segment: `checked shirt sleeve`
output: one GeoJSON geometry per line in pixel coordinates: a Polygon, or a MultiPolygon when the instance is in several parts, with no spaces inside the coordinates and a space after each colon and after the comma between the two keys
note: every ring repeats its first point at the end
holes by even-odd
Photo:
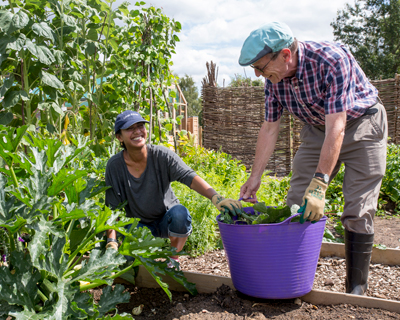
{"type": "Polygon", "coordinates": [[[275,122],[281,118],[283,112],[283,108],[281,105],[270,90],[267,79],[266,81],[265,90],[265,120],[268,122],[275,122]]]}

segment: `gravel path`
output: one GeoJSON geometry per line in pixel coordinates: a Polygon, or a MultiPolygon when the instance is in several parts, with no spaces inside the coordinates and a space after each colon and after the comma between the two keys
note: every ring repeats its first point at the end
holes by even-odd
{"type": "MultiPolygon", "coordinates": [[[[369,288],[367,292],[367,296],[400,301],[400,270],[399,266],[392,266],[377,264],[370,264],[369,281],[369,288]]],[[[317,289],[322,290],[338,292],[345,292],[345,259],[334,257],[319,258],[318,265],[314,281],[313,289],[317,289]]],[[[229,269],[224,250],[218,250],[195,258],[187,256],[180,257],[180,263],[182,271],[188,271],[230,277],[229,269]]]]}

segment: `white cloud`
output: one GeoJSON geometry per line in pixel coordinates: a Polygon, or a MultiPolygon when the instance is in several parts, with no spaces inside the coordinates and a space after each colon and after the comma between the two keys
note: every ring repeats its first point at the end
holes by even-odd
{"type": "MultiPolygon", "coordinates": [[[[333,30],[329,23],[334,21],[338,10],[344,9],[345,3],[353,4],[355,0],[338,0],[332,1],[310,0],[289,0],[285,1],[268,0],[153,0],[148,4],[158,7],[162,7],[164,14],[182,23],[182,31],[178,35],[181,41],[177,46],[174,58],[173,72],[181,76],[187,74],[193,77],[200,90],[201,86],[201,81],[206,75],[206,62],[214,61],[219,69],[218,83],[221,87],[225,78],[225,85],[229,84],[231,78],[236,74],[244,75],[243,68],[238,65],[238,60],[242,44],[251,31],[270,21],[282,21],[289,25],[296,37],[300,40],[333,40],[333,30]]],[[[250,68],[246,68],[247,76],[255,77],[253,72],[250,68]]],[[[117,3],[123,2],[118,0],[117,3]]]]}

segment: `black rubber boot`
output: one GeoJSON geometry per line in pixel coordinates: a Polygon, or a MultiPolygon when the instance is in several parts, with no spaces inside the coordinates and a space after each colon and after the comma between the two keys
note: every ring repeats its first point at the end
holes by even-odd
{"type": "Polygon", "coordinates": [[[345,246],[346,268],[346,293],[360,295],[364,295],[368,287],[368,274],[373,244],[374,234],[364,234],[356,233],[345,230],[345,246]]]}

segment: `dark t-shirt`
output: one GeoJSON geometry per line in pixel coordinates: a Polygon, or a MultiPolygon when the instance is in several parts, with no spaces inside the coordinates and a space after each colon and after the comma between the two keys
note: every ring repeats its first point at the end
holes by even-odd
{"type": "Polygon", "coordinates": [[[178,181],[190,187],[192,181],[196,174],[191,168],[186,165],[178,155],[166,147],[154,145],[147,145],[148,156],[146,169],[138,179],[132,176],[129,171],[123,157],[123,151],[111,157],[107,163],[106,172],[106,185],[113,187],[106,190],[106,204],[113,209],[127,200],[128,202],[125,208],[127,217],[131,217],[140,218],[143,223],[150,223],[164,216],[167,210],[179,203],[171,187],[171,182],[178,181]]]}

